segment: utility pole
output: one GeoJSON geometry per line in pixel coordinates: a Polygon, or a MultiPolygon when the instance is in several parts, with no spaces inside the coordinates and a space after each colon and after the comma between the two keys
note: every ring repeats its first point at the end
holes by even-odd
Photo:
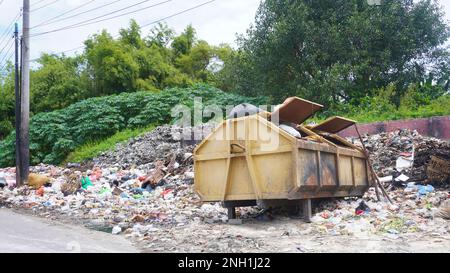
{"type": "Polygon", "coordinates": [[[18,28],[18,24],[16,21],[15,26],[14,38],[15,40],[15,121],[16,143],[15,155],[16,157],[16,185],[21,185],[21,162],[19,148],[20,150],[20,100],[21,98],[20,93],[19,70],[19,41],[18,28]]]}
{"type": "Polygon", "coordinates": [[[20,175],[21,181],[20,186],[28,182],[29,168],[30,157],[29,154],[29,120],[30,98],[30,44],[30,0],[23,0],[23,37],[21,54],[22,52],[22,63],[21,94],[21,99],[20,132],[21,130],[20,139],[20,152],[21,166],[20,175]]]}

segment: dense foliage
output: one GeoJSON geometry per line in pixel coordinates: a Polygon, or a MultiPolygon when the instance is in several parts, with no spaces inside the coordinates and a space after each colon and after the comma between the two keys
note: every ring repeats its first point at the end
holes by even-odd
{"type": "MultiPolygon", "coordinates": [[[[227,105],[235,105],[245,102],[252,103],[257,105],[264,104],[266,99],[262,98],[254,99],[223,92],[215,88],[205,85],[196,85],[190,88],[174,88],[158,92],[136,92],[102,97],[92,98],[73,104],[66,108],[52,112],[36,114],[31,118],[30,127],[30,141],[31,159],[33,164],[41,162],[57,164],[62,162],[70,152],[76,148],[93,141],[107,138],[124,129],[144,127],[152,124],[157,125],[173,122],[171,109],[179,104],[192,107],[195,97],[202,97],[203,107],[214,104],[220,106],[225,110],[227,105]]],[[[14,144],[15,132],[10,135],[0,142],[0,167],[14,165],[14,144]]]]}
{"type": "MultiPolygon", "coordinates": [[[[401,97],[399,107],[392,101],[397,95],[396,86],[392,84],[384,88],[374,91],[374,96],[370,97],[368,96],[362,99],[360,105],[344,104],[337,104],[329,109],[319,113],[315,116],[316,121],[323,120],[332,115],[338,115],[350,118],[362,123],[374,122],[392,120],[416,118],[450,115],[450,94],[443,95],[436,97],[426,93],[424,89],[415,85],[411,85],[407,90],[405,94],[401,97]]],[[[435,94],[434,90],[431,94],[435,94]]]]}
{"type": "Polygon", "coordinates": [[[244,94],[262,94],[271,96],[274,101],[278,102],[289,96],[295,95],[330,105],[341,103],[350,103],[357,105],[368,96],[373,96],[376,90],[394,83],[397,92],[392,101],[398,106],[400,97],[405,93],[410,84],[423,84],[431,81],[447,91],[449,87],[449,51],[443,47],[450,36],[450,31],[446,23],[442,9],[437,1],[425,0],[406,0],[381,1],[381,5],[369,5],[367,0],[267,0],[262,2],[257,13],[255,23],[239,41],[239,49],[230,63],[224,80],[228,80],[230,90],[234,90],[244,94]]]}
{"type": "MultiPolygon", "coordinates": [[[[238,37],[238,49],[225,45],[213,46],[197,38],[195,29],[189,25],[178,35],[165,24],[160,24],[144,34],[134,20],[115,37],[104,31],[91,36],[85,41],[83,53],[72,57],[43,54],[31,72],[31,150],[33,163],[42,162],[60,163],[72,150],[85,144],[107,138],[120,131],[171,122],[170,110],[177,104],[193,105],[193,97],[200,96],[206,104],[230,105],[245,102],[277,104],[289,96],[298,96],[324,104],[325,109],[315,117],[318,121],[335,114],[353,118],[361,122],[450,114],[449,100],[450,76],[450,51],[445,46],[450,36],[450,29],[444,19],[444,12],[436,0],[403,0],[381,1],[381,5],[368,5],[375,1],[359,0],[266,0],[261,2],[253,25],[246,34],[238,37]],[[264,96],[257,100],[247,98],[264,96]]],[[[11,165],[13,161],[14,137],[14,75],[11,63],[5,71],[0,71],[0,166],[11,165]]],[[[120,139],[125,133],[111,140],[120,139]]]]}
{"type": "MultiPolygon", "coordinates": [[[[147,34],[143,34],[136,22],[132,21],[128,28],[120,30],[119,37],[115,38],[105,31],[91,36],[85,42],[85,48],[82,54],[72,57],[43,54],[38,60],[31,72],[31,110],[32,114],[51,111],[64,108],[76,102],[89,98],[144,90],[153,91],[158,91],[173,87],[187,87],[199,82],[214,82],[214,59],[220,60],[226,59],[232,50],[228,45],[212,46],[204,41],[198,39],[194,28],[190,25],[178,36],[164,24],[160,24],[153,28],[147,34]]],[[[12,64],[5,72],[0,70],[0,90],[2,97],[0,101],[0,139],[4,138],[14,127],[14,77],[12,64]]]]}

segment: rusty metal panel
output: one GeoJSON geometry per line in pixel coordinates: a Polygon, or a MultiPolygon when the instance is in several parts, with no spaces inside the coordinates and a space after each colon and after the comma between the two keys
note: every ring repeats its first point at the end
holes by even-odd
{"type": "Polygon", "coordinates": [[[339,189],[342,190],[350,190],[353,186],[352,164],[351,156],[339,155],[339,166],[340,164],[339,173],[339,182],[340,186],[339,189]]]}
{"type": "Polygon", "coordinates": [[[297,170],[299,175],[300,183],[300,190],[313,190],[319,188],[319,178],[320,180],[318,169],[318,163],[316,153],[315,151],[305,150],[300,149],[298,155],[298,166],[299,166],[297,170]]]}
{"type": "Polygon", "coordinates": [[[355,187],[358,188],[363,188],[368,187],[369,183],[368,182],[368,177],[366,165],[366,160],[359,158],[354,158],[353,166],[355,175],[355,187]]]}
{"type": "Polygon", "coordinates": [[[356,121],[337,116],[329,119],[328,119],[320,124],[315,126],[311,128],[313,131],[318,131],[325,132],[333,134],[335,134],[347,128],[356,124],[356,121]]]}
{"type": "Polygon", "coordinates": [[[335,154],[327,153],[321,153],[320,158],[321,162],[320,167],[321,165],[321,187],[325,189],[334,188],[338,186],[337,173],[335,157],[335,154]]]}
{"type": "Polygon", "coordinates": [[[318,111],[324,107],[322,105],[296,97],[292,97],[287,99],[286,99],[284,103],[278,109],[273,112],[271,116],[279,114],[279,120],[282,121],[289,122],[297,124],[301,124],[318,111]]]}

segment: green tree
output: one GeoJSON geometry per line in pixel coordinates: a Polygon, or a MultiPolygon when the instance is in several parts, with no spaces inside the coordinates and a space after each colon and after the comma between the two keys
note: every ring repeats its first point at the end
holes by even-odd
{"type": "Polygon", "coordinates": [[[324,103],[358,101],[367,96],[371,96],[374,90],[385,87],[390,83],[395,83],[397,92],[393,100],[398,101],[411,83],[419,82],[430,75],[426,65],[438,62],[445,51],[440,48],[449,37],[449,30],[445,22],[442,10],[436,1],[426,0],[415,1],[408,0],[383,1],[381,6],[369,6],[366,0],[265,0],[259,7],[254,26],[249,29],[246,35],[239,37],[239,52],[233,69],[228,70],[232,75],[227,77],[235,79],[234,89],[248,95],[265,94],[271,96],[274,101],[281,101],[287,96],[298,95],[324,103]]]}
{"type": "Polygon", "coordinates": [[[176,65],[181,71],[189,76],[189,77],[205,82],[208,80],[209,71],[207,69],[211,59],[213,56],[213,50],[206,41],[198,41],[191,49],[188,54],[182,55],[178,57],[176,61],[176,65]]]}
{"type": "Polygon", "coordinates": [[[182,34],[178,36],[173,39],[172,45],[173,53],[175,57],[176,58],[182,55],[186,55],[190,53],[192,47],[196,41],[196,32],[192,25],[188,25],[182,34]]]}
{"type": "Polygon", "coordinates": [[[130,25],[128,29],[121,29],[119,32],[120,36],[119,41],[125,45],[128,45],[138,49],[143,47],[144,46],[144,42],[141,37],[141,31],[140,27],[135,20],[131,20],[130,25]]]}
{"type": "Polygon", "coordinates": [[[132,45],[122,43],[113,39],[105,30],[100,34],[95,35],[85,42],[85,52],[87,60],[87,69],[93,81],[93,96],[98,96],[121,93],[127,91],[136,91],[136,82],[139,72],[139,65],[133,57],[132,50],[132,45]]]}
{"type": "Polygon", "coordinates": [[[14,90],[14,76],[13,65],[10,63],[5,69],[5,71],[1,71],[0,76],[0,97],[1,95],[0,104],[0,140],[4,138],[10,131],[14,130],[15,95],[14,90]]]}
{"type": "Polygon", "coordinates": [[[43,54],[38,61],[40,68],[32,71],[31,76],[31,110],[36,113],[41,112],[47,112],[66,107],[78,101],[89,97],[87,76],[82,69],[84,64],[84,60],[82,56],[72,58],[70,57],[43,54]]]}
{"type": "Polygon", "coordinates": [[[168,25],[164,23],[158,23],[157,25],[150,30],[150,34],[148,36],[146,40],[148,46],[155,44],[161,47],[168,47],[171,41],[173,40],[174,36],[174,31],[168,27],[168,25]]]}

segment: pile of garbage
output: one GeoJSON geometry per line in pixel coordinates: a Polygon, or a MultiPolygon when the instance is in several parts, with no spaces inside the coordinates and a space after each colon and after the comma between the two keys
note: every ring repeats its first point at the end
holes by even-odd
{"type": "MultiPolygon", "coordinates": [[[[388,193],[393,202],[377,202],[375,191],[373,187],[360,199],[347,198],[339,200],[323,202],[316,208],[317,212],[312,219],[318,232],[336,235],[350,234],[363,236],[372,233],[380,234],[384,233],[395,239],[404,234],[423,233],[440,235],[450,233],[450,227],[445,219],[450,219],[450,181],[448,176],[444,179],[437,181],[430,176],[435,158],[444,162],[450,159],[450,146],[448,142],[433,138],[421,136],[417,131],[403,130],[398,130],[393,132],[364,136],[362,140],[370,155],[374,170],[389,191],[388,193]]],[[[355,144],[362,147],[359,139],[349,139],[355,144]]],[[[444,175],[446,170],[440,170],[444,175]]]]}
{"type": "MultiPolygon", "coordinates": [[[[104,227],[114,234],[123,233],[138,236],[163,228],[184,226],[194,223],[224,223],[228,221],[227,212],[219,203],[203,204],[195,192],[193,184],[194,175],[192,154],[195,146],[200,140],[183,139],[183,129],[176,126],[162,126],[147,134],[118,145],[112,151],[104,153],[87,164],[70,164],[66,167],[61,167],[42,164],[32,167],[28,186],[15,187],[15,168],[0,169],[0,206],[12,207],[18,209],[26,209],[44,217],[58,217],[76,220],[91,226],[104,227]]],[[[435,216],[448,201],[449,193],[444,189],[418,183],[409,178],[404,187],[392,189],[389,193],[395,204],[376,202],[373,189],[369,190],[365,197],[357,200],[351,198],[325,202],[316,208],[317,212],[312,220],[317,232],[332,234],[355,234],[370,232],[396,235],[404,233],[427,231],[442,234],[448,232],[448,226],[436,224],[435,216]]],[[[392,174],[397,165],[400,157],[408,158],[415,153],[414,169],[422,170],[432,156],[448,157],[448,145],[441,141],[420,136],[417,132],[397,131],[363,138],[366,146],[371,151],[375,169],[379,176],[392,174]]],[[[242,208],[237,211],[240,217],[266,221],[268,217],[257,208],[242,208]]],[[[208,134],[215,125],[211,124],[193,128],[192,134],[208,134]]]]}
{"type": "Polygon", "coordinates": [[[403,235],[419,234],[421,233],[439,236],[450,233],[450,226],[447,221],[450,217],[448,211],[450,208],[448,203],[450,195],[448,191],[441,191],[434,189],[431,185],[425,186],[417,185],[411,181],[405,189],[397,189],[390,192],[389,195],[393,200],[393,204],[386,202],[377,202],[374,189],[369,190],[363,198],[357,200],[350,198],[332,201],[325,201],[316,208],[317,212],[311,219],[315,227],[317,232],[332,235],[345,235],[366,236],[369,234],[384,234],[393,239],[403,235]]]}
{"type": "Polygon", "coordinates": [[[112,151],[106,152],[97,157],[92,160],[93,165],[101,167],[110,166],[114,166],[122,169],[126,169],[135,166],[140,166],[160,160],[165,160],[174,156],[178,163],[183,162],[185,166],[192,165],[192,152],[195,146],[215,128],[215,123],[207,123],[193,127],[187,127],[183,128],[179,126],[172,126],[168,125],[157,127],[153,131],[138,137],[134,138],[127,142],[118,144],[112,151]]]}
{"type": "MultiPolygon", "coordinates": [[[[427,171],[434,156],[438,160],[450,162],[450,143],[439,139],[421,136],[417,131],[405,130],[397,130],[397,131],[386,133],[382,133],[375,135],[367,135],[363,137],[364,144],[371,155],[372,163],[375,171],[379,177],[395,176],[394,178],[402,174],[407,175],[410,181],[428,183],[437,183],[450,185],[450,177],[447,176],[439,181],[436,181],[429,176],[427,171]]],[[[361,146],[360,140],[356,139],[350,139],[354,143],[361,146]]],[[[447,171],[442,168],[436,171],[447,171]]]]}
{"type": "MultiPolygon", "coordinates": [[[[70,164],[65,168],[42,164],[31,168],[28,186],[15,188],[15,168],[0,169],[0,185],[4,188],[0,192],[0,204],[10,207],[31,209],[37,213],[44,215],[50,214],[76,218],[88,223],[92,221],[101,226],[113,227],[114,234],[132,228],[139,222],[141,229],[149,225],[183,225],[190,221],[227,222],[226,210],[218,204],[202,204],[193,187],[194,174],[192,152],[195,145],[185,144],[181,136],[182,128],[175,126],[162,126],[147,134],[119,145],[112,151],[108,152],[93,160],[93,164],[70,164]]],[[[193,132],[198,131],[206,133],[213,128],[213,125],[204,125],[193,128],[193,132]]]]}

